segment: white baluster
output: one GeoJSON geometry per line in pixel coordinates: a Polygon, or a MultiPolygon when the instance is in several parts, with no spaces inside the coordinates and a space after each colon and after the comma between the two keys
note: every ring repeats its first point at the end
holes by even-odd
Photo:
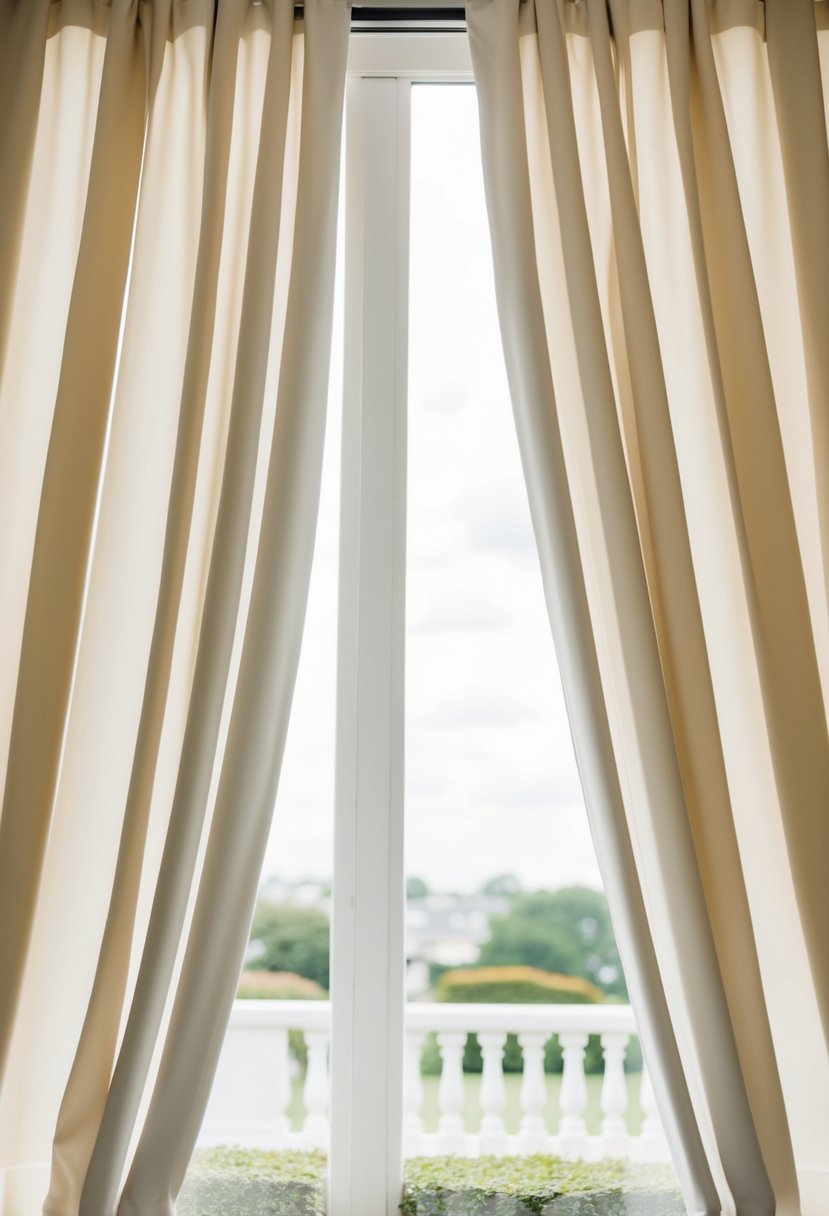
{"type": "Polygon", "coordinates": [[[628,1103],[628,1095],[624,1069],[624,1059],[629,1036],[625,1033],[606,1033],[601,1036],[604,1065],[604,1074],[601,1095],[601,1108],[604,1116],[601,1127],[602,1148],[605,1155],[611,1157],[622,1157],[628,1154],[628,1141],[625,1115],[628,1103]]]}
{"type": "Polygon", "coordinates": [[[295,1061],[290,1052],[289,1035],[287,1030],[280,1029],[272,1032],[278,1041],[278,1050],[281,1060],[276,1085],[276,1101],[277,1107],[276,1126],[277,1147],[286,1146],[292,1129],[288,1113],[292,1095],[292,1073],[295,1061]]]}
{"type": "Polygon", "coordinates": [[[328,1059],[329,1031],[309,1031],[304,1034],[307,1050],[307,1068],[303,1096],[306,1113],[303,1128],[304,1140],[308,1147],[327,1149],[329,1128],[328,1117],[329,1094],[328,1059]]]}
{"type": "Polygon", "coordinates": [[[584,1032],[567,1032],[559,1035],[563,1056],[563,1074],[560,1095],[561,1118],[559,1133],[559,1147],[562,1155],[573,1157],[585,1156],[587,1148],[586,1126],[584,1116],[587,1100],[587,1094],[584,1070],[584,1054],[588,1037],[584,1032]]]}
{"type": "Polygon", "coordinates": [[[503,1113],[505,1102],[505,1092],[503,1072],[503,1052],[506,1041],[506,1032],[486,1032],[478,1035],[483,1057],[483,1069],[480,1094],[480,1101],[483,1115],[479,1137],[479,1147],[482,1154],[503,1155],[507,1150],[507,1141],[503,1113]]]}
{"type": "Polygon", "coordinates": [[[452,1032],[439,1032],[437,1040],[442,1059],[442,1066],[438,1097],[440,1116],[437,1139],[439,1151],[448,1154],[463,1154],[466,1146],[463,1112],[464,1105],[463,1054],[467,1036],[466,1032],[452,1032]]]}
{"type": "Polygon", "coordinates": [[[545,1044],[548,1036],[543,1032],[527,1032],[518,1035],[518,1041],[523,1053],[523,1072],[520,1096],[522,1115],[519,1131],[519,1151],[523,1154],[546,1152],[549,1146],[545,1115],[547,1094],[544,1067],[545,1044]]]}
{"type": "Polygon", "coordinates": [[[659,1115],[653,1090],[647,1069],[643,1063],[639,1095],[640,1106],[644,1117],[641,1132],[635,1147],[637,1160],[652,1161],[669,1160],[670,1155],[659,1115]]]}
{"type": "Polygon", "coordinates": [[[423,1099],[423,1090],[421,1078],[421,1056],[426,1034],[416,1031],[408,1031],[405,1040],[403,1134],[404,1156],[409,1157],[419,1155],[423,1150],[421,1107],[423,1099]]]}

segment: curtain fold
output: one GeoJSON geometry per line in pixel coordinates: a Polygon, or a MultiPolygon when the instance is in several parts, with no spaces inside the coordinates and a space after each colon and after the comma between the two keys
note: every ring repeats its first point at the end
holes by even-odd
{"type": "Polygon", "coordinates": [[[290,0],[67,1],[13,12],[23,86],[3,152],[22,189],[19,214],[3,212],[3,318],[9,338],[0,391],[0,427],[28,468],[0,485],[1,517],[23,519],[9,559],[9,599],[18,634],[3,638],[2,754],[9,759],[0,833],[0,948],[6,977],[0,999],[0,1172],[5,1216],[40,1212],[56,1213],[172,1210],[198,1131],[242,958],[274,797],[300,645],[318,504],[331,331],[338,175],[349,14],[345,0],[311,0],[298,24],[290,0]],[[56,323],[45,331],[25,310],[37,298],[49,299],[56,323]],[[53,200],[64,176],[65,209],[53,200]]]}
{"type": "Polygon", "coordinates": [[[79,631],[107,423],[141,163],[145,102],[143,49],[131,4],[114,4],[101,81],[101,94],[82,230],[64,340],[61,367],[39,507],[22,640],[0,825],[0,922],[6,927],[0,942],[0,965],[5,983],[5,998],[0,1006],[0,1069],[6,1055],[29,941],[57,783],[79,631]]]}
{"type": "MultiPolygon", "coordinates": [[[[815,156],[820,194],[826,135],[814,5],[767,16],[760,5],[609,0],[469,0],[468,13],[501,327],[534,524],[586,800],[632,994],[689,1211],[794,1214],[813,1210],[825,1206],[826,1116],[819,1094],[829,1075],[819,1019],[825,1016],[825,942],[829,817],[829,760],[821,654],[825,636],[823,486],[827,406],[813,334],[822,325],[821,280],[798,261],[823,205],[800,199],[806,155],[815,156]],[[772,238],[792,262],[790,307],[810,317],[775,338],[776,379],[767,352],[769,296],[743,212],[747,197],[764,187],[765,159],[779,157],[789,121],[791,148],[783,156],[789,204],[772,212],[772,238]],[[809,64],[796,113],[782,76],[800,57],[809,64]],[[774,116],[765,90],[745,72],[747,43],[759,69],[777,79],[774,116]],[[796,978],[797,1001],[778,992],[783,938],[790,941],[783,982],[796,978]],[[671,1035],[682,1059],[683,1085],[665,1072],[671,1035]],[[632,865],[627,885],[619,881],[618,836],[626,837],[632,865]],[[615,773],[621,808],[601,793],[601,766],[615,773]],[[754,127],[754,152],[737,146],[736,118],[754,127]],[[648,934],[658,963],[651,972],[638,966],[648,934]],[[582,708],[585,672],[593,668],[595,703],[582,708]],[[604,718],[610,742],[602,762],[594,741],[604,718]],[[562,609],[562,598],[583,599],[582,617],[562,609]],[[550,535],[569,527],[571,544],[550,545],[550,535]],[[642,912],[638,937],[628,930],[632,908],[642,912]],[[790,1047],[793,1024],[804,1033],[799,1054],[790,1047]],[[618,843],[607,847],[611,819],[618,843]]],[[[813,231],[818,265],[827,233],[813,231]]]]}

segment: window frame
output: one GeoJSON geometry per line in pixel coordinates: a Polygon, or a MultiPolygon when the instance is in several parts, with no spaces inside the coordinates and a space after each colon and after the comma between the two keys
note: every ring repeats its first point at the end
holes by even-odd
{"type": "Polygon", "coordinates": [[[345,132],[345,313],[338,630],[332,969],[331,1134],[328,1182],[328,1216],[394,1216],[399,1210],[403,1178],[402,1124],[405,990],[404,963],[404,698],[408,305],[411,87],[419,82],[471,83],[472,72],[466,31],[426,32],[353,33],[349,55],[345,132]]]}

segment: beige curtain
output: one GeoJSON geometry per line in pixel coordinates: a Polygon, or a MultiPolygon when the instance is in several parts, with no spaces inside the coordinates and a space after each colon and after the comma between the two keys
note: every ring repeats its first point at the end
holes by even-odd
{"type": "Polygon", "coordinates": [[[277,782],[303,625],[318,503],[330,348],[340,144],[349,12],[344,0],[308,0],[299,24],[290,0],[36,0],[0,6],[0,534],[0,780],[0,1208],[5,1216],[171,1212],[196,1139],[241,965],[277,782]]]}
{"type": "Polygon", "coordinates": [[[515,413],[550,612],[596,844],[657,1094],[690,1211],[761,1216],[829,1212],[829,801],[827,557],[829,550],[829,82],[829,4],[796,0],[469,0],[468,10],[501,324],[515,413]]]}

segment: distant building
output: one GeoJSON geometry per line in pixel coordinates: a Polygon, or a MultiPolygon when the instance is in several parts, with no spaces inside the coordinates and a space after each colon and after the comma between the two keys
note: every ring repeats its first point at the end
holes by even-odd
{"type": "Polygon", "coordinates": [[[272,904],[291,904],[296,906],[317,908],[330,916],[331,906],[331,883],[314,879],[304,879],[295,881],[285,880],[273,875],[263,881],[259,891],[259,898],[272,904]]]}
{"type": "Polygon", "coordinates": [[[420,996],[430,988],[430,964],[452,967],[474,964],[479,959],[481,947],[490,937],[489,924],[491,917],[506,914],[511,902],[504,897],[479,894],[461,895],[430,893],[421,898],[409,900],[406,909],[405,930],[407,971],[406,986],[408,996],[420,996]]]}
{"type": "MultiPolygon", "coordinates": [[[[407,901],[405,920],[406,982],[407,996],[414,997],[424,995],[430,989],[430,968],[433,963],[451,968],[477,963],[482,945],[490,938],[489,923],[491,917],[503,915],[509,910],[511,901],[505,895],[429,893],[407,901]]],[[[264,881],[260,889],[260,898],[273,904],[288,904],[316,908],[331,915],[331,883],[310,879],[291,881],[272,876],[264,881]]],[[[256,943],[251,943],[246,959],[250,963],[256,959],[256,943]]]]}

